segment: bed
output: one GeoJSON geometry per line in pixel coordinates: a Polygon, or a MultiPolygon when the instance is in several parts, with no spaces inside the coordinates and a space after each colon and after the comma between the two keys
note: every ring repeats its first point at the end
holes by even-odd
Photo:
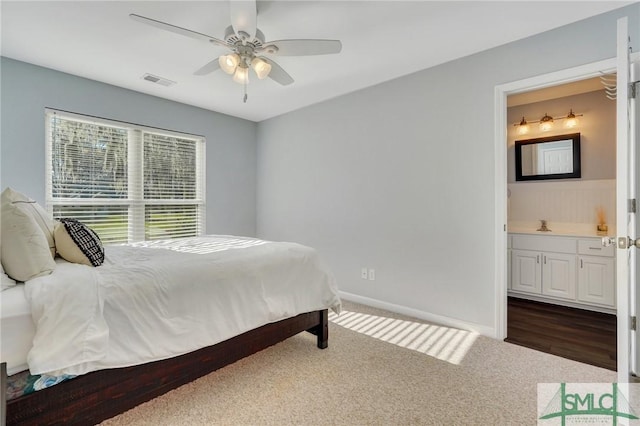
{"type": "Polygon", "coordinates": [[[318,348],[327,348],[329,308],[339,313],[340,301],[333,279],[313,249],[297,244],[270,242],[256,239],[225,236],[206,236],[176,240],[166,240],[106,247],[105,264],[97,268],[57,260],[54,272],[3,291],[3,329],[23,330],[2,335],[2,358],[10,375],[28,366],[33,374],[78,376],[51,387],[7,401],[6,424],[95,424],[208,373],[304,331],[316,334],[318,348]]]}

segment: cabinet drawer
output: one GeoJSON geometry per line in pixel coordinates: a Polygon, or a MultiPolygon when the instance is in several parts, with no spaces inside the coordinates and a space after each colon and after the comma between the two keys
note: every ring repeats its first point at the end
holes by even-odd
{"type": "Polygon", "coordinates": [[[512,235],[512,248],[515,249],[541,251],[576,254],[576,239],[574,238],[534,235],[512,235]]]}
{"type": "Polygon", "coordinates": [[[614,257],[615,253],[615,246],[603,247],[600,239],[579,239],[578,242],[578,254],[588,255],[595,256],[599,256],[614,257]]]}

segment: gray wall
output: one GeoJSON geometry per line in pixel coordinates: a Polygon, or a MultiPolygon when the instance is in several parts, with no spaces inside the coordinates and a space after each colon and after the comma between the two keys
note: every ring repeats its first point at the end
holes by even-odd
{"type": "Polygon", "coordinates": [[[2,187],[11,186],[44,204],[45,196],[45,127],[44,108],[48,107],[106,118],[201,135],[206,138],[206,167],[207,233],[255,236],[256,229],[256,123],[135,92],[6,58],[1,59],[1,141],[0,150],[2,187]]]}
{"type": "Polygon", "coordinates": [[[605,91],[601,90],[577,95],[512,107],[507,110],[508,134],[507,167],[509,184],[515,182],[515,141],[520,140],[574,133],[581,133],[581,168],[582,180],[616,179],[616,102],[606,98],[605,91]],[[520,121],[523,116],[530,121],[538,120],[546,113],[554,117],[566,116],[572,107],[575,114],[584,114],[579,118],[579,125],[574,129],[564,129],[562,121],[555,122],[553,130],[546,132],[541,132],[537,123],[530,125],[530,132],[525,135],[517,135],[517,129],[513,124],[520,121]]]}
{"type": "Polygon", "coordinates": [[[615,56],[616,18],[629,14],[633,42],[639,46],[640,5],[636,4],[610,13],[445,64],[262,122],[258,126],[258,236],[271,239],[298,241],[316,247],[334,270],[340,290],[425,312],[494,328],[495,302],[495,210],[494,177],[495,160],[494,137],[494,86],[615,56]],[[360,267],[376,268],[376,281],[361,280],[360,267]]]}

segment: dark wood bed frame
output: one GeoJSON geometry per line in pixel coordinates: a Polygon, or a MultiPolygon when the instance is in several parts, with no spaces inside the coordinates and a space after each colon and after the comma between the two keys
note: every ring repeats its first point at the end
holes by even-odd
{"type": "Polygon", "coordinates": [[[328,310],[322,310],[302,314],[274,323],[268,324],[225,341],[187,354],[168,359],[131,367],[96,371],[39,391],[6,402],[6,425],[44,425],[61,424],[94,425],[218,369],[275,344],[303,331],[308,331],[317,336],[317,346],[323,350],[328,345],[328,310]]]}

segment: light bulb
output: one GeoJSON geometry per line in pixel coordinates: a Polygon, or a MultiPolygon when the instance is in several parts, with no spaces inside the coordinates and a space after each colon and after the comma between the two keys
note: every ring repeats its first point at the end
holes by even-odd
{"type": "Polygon", "coordinates": [[[235,73],[233,77],[233,81],[234,81],[241,84],[248,84],[249,82],[249,71],[248,67],[237,67],[235,73]]]}
{"type": "Polygon", "coordinates": [[[268,76],[272,68],[270,64],[262,59],[258,58],[254,58],[251,62],[251,65],[259,79],[263,79],[268,76]]]}
{"type": "Polygon", "coordinates": [[[578,124],[578,120],[572,110],[570,110],[570,112],[567,116],[565,120],[565,124],[564,124],[566,128],[573,128],[577,126],[578,124]]]}
{"type": "Polygon", "coordinates": [[[523,117],[521,121],[518,126],[518,134],[521,135],[527,134],[529,131],[529,126],[524,117],[523,117]]]}
{"type": "Polygon", "coordinates": [[[228,55],[221,55],[219,58],[219,63],[220,67],[225,73],[230,74],[234,73],[239,63],[240,58],[238,54],[233,53],[228,55]]]}
{"type": "Polygon", "coordinates": [[[540,130],[544,132],[544,131],[548,131],[552,129],[553,127],[553,118],[549,116],[545,113],[545,115],[541,118],[540,123],[540,130]]]}

